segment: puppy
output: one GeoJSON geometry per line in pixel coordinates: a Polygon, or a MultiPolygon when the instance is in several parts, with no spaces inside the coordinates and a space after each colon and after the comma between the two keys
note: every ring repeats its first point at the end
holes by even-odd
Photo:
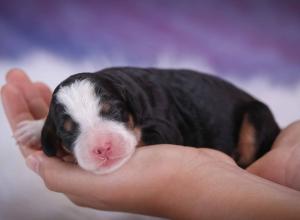
{"type": "Polygon", "coordinates": [[[37,144],[40,138],[43,150],[47,156],[56,156],[61,149],[73,155],[80,167],[86,170],[101,174],[112,172],[124,164],[132,155],[137,147],[156,144],[173,144],[197,147],[210,147],[221,151],[233,157],[241,167],[246,167],[269,150],[280,130],[267,106],[233,85],[217,77],[189,70],[120,67],[106,69],[93,73],[81,73],[71,76],[65,80],[54,90],[48,115],[45,120],[21,122],[15,135],[18,142],[22,144],[37,144]]]}

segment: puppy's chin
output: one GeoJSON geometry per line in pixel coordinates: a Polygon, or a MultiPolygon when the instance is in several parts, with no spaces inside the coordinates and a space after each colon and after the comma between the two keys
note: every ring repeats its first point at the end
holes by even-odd
{"type": "Polygon", "coordinates": [[[134,150],[131,151],[133,152],[130,152],[123,156],[117,157],[119,158],[106,158],[102,160],[98,160],[94,158],[86,157],[77,157],[76,159],[78,163],[79,166],[83,169],[87,171],[92,172],[96,174],[105,174],[110,173],[118,169],[119,168],[130,159],[134,152],[134,150]]]}
{"type": "Polygon", "coordinates": [[[99,164],[96,164],[96,168],[93,170],[90,171],[96,174],[104,174],[113,172],[118,169],[130,159],[133,154],[133,151],[132,153],[125,156],[121,158],[113,159],[108,160],[103,163],[99,164]]]}

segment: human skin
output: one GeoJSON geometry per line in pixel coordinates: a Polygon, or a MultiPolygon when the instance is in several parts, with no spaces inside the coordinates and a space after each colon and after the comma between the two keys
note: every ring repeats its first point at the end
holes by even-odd
{"type": "Polygon", "coordinates": [[[280,184],[300,191],[300,172],[299,174],[300,166],[300,121],[296,121],[284,129],[282,131],[276,139],[272,147],[272,150],[265,155],[250,166],[246,169],[252,173],[280,184]]]}
{"type": "MultiPolygon", "coordinates": [[[[26,146],[19,146],[29,168],[41,176],[46,186],[50,190],[63,193],[73,202],[78,205],[102,210],[125,211],[177,219],[300,219],[300,193],[294,189],[299,190],[300,180],[296,172],[299,167],[299,139],[296,134],[300,132],[300,121],[286,129],[280,134],[271,151],[246,170],[240,169],[231,158],[220,152],[205,148],[198,149],[194,148],[170,145],[158,145],[139,148],[131,159],[117,171],[106,175],[96,175],[85,171],[73,164],[64,162],[60,158],[46,157],[41,151],[39,146],[30,147],[26,146]],[[261,177],[269,178],[272,182],[261,177]],[[289,188],[282,185],[294,188],[289,188]]],[[[51,96],[51,92],[44,83],[33,83],[23,71],[14,69],[7,74],[6,79],[7,83],[2,87],[1,92],[3,105],[13,132],[20,121],[42,118],[46,116],[51,96]]]]}

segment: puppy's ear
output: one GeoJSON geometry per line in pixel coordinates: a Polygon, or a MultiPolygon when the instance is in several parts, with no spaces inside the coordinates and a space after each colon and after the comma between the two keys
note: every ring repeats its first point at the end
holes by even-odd
{"type": "Polygon", "coordinates": [[[41,137],[41,141],[43,152],[48,156],[56,156],[57,151],[61,144],[60,138],[57,135],[56,131],[56,127],[53,120],[52,119],[50,114],[49,114],[45,122],[44,126],[42,130],[41,137]]]}

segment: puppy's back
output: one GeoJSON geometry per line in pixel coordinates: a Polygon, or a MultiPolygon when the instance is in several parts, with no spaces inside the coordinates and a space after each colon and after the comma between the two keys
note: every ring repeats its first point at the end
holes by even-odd
{"type": "Polygon", "coordinates": [[[135,113],[141,118],[137,117],[137,123],[143,127],[144,139],[144,143],[149,144],[170,143],[198,147],[211,147],[222,151],[233,157],[238,161],[245,161],[243,157],[245,145],[239,147],[239,143],[244,143],[242,132],[243,124],[245,117],[249,117],[249,122],[246,126],[251,126],[253,139],[251,142],[248,137],[247,149],[251,148],[245,157],[249,159],[241,165],[245,166],[269,150],[275,138],[279,132],[279,128],[271,112],[268,107],[234,85],[215,76],[184,69],[177,70],[173,69],[139,68],[125,67],[105,69],[97,73],[99,77],[103,77],[111,80],[123,89],[127,91],[127,95],[133,99],[135,113]],[[153,132],[169,133],[164,140],[152,135],[146,134],[153,132]],[[148,129],[152,122],[152,130],[148,129]]]}

